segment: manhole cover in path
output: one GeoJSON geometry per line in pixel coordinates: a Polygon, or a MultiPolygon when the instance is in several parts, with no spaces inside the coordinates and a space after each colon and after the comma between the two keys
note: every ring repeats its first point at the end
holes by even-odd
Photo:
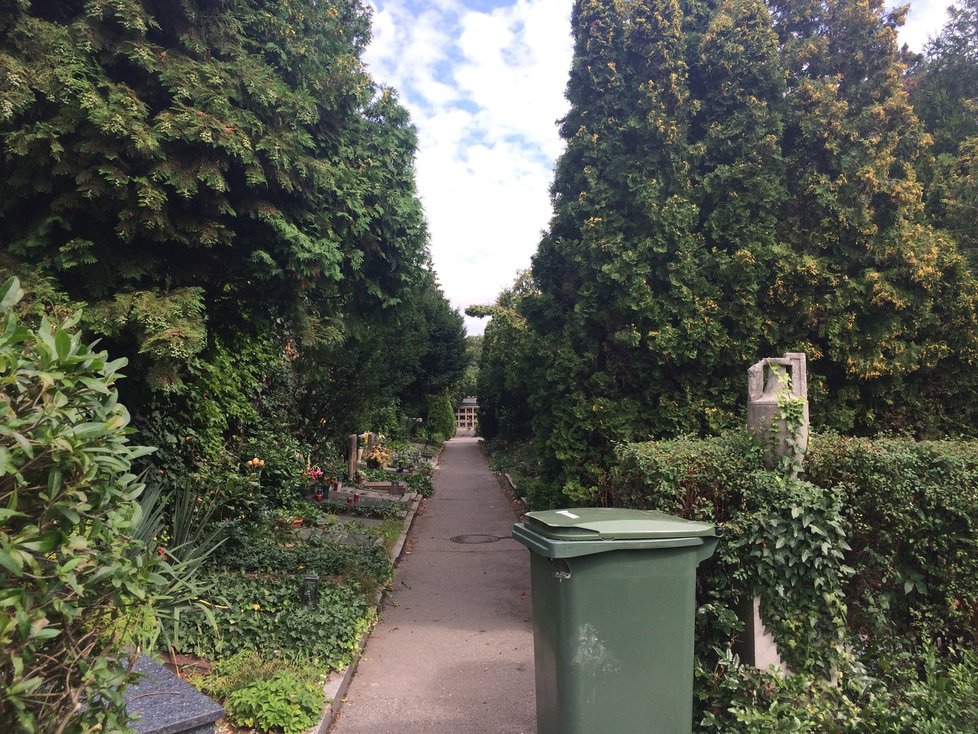
{"type": "Polygon", "coordinates": [[[499,541],[501,538],[497,536],[484,534],[468,534],[455,536],[450,539],[453,542],[463,544],[481,544],[499,541]]]}

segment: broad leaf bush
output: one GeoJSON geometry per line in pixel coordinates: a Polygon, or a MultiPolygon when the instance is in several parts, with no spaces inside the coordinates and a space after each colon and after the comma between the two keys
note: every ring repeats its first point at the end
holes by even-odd
{"type": "Polygon", "coordinates": [[[135,536],[141,513],[137,500],[143,487],[131,470],[133,461],[152,450],[128,444],[128,412],[119,402],[115,385],[126,360],[115,360],[85,344],[74,329],[78,316],[56,325],[43,318],[36,330],[21,324],[12,309],[21,294],[17,279],[9,279],[0,289],[0,532],[0,730],[30,732],[116,731],[126,723],[121,691],[131,678],[120,662],[127,619],[150,598],[150,588],[164,580],[153,571],[157,560],[135,536]]]}

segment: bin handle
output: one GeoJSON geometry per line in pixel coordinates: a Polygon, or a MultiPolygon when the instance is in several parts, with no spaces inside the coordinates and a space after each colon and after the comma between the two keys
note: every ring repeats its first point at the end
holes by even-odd
{"type": "Polygon", "coordinates": [[[719,537],[704,537],[702,545],[696,549],[696,561],[697,565],[703,561],[709,558],[713,555],[719,541],[719,537]]]}

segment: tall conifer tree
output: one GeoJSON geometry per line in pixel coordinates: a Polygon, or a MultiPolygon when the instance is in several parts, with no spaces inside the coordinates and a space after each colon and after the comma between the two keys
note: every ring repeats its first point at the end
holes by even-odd
{"type": "Polygon", "coordinates": [[[953,236],[961,249],[968,257],[973,270],[978,269],[978,0],[961,0],[958,4],[949,8],[949,20],[938,36],[930,41],[921,64],[915,68],[909,82],[915,109],[934,140],[932,151],[937,160],[926,159],[919,169],[923,172],[927,187],[926,196],[928,213],[935,224],[953,236]]]}
{"type": "Polygon", "coordinates": [[[577,0],[573,15],[575,54],[567,94],[572,106],[560,129],[568,147],[557,166],[553,189],[554,217],[534,260],[533,276],[541,291],[520,303],[531,330],[530,401],[549,476],[575,500],[593,499],[615,441],[707,431],[742,422],[744,372],[751,361],[766,354],[803,349],[811,358],[816,421],[865,432],[895,427],[927,434],[965,428],[978,407],[968,396],[975,357],[976,289],[951,243],[920,222],[921,194],[913,166],[925,139],[903,89],[894,33],[901,17],[884,14],[879,0],[787,0],[773,4],[773,16],[759,0],[687,3],[685,15],[673,0],[577,0]]]}
{"type": "Polygon", "coordinates": [[[787,74],[790,109],[783,141],[790,193],[780,219],[782,238],[792,244],[794,256],[781,262],[773,296],[795,320],[785,325],[782,341],[810,354],[815,400],[824,421],[844,430],[871,431],[888,427],[923,432],[965,429],[974,413],[975,402],[934,398],[968,394],[976,352],[974,286],[951,242],[920,222],[922,195],[914,167],[926,138],[902,84],[902,68],[896,48],[896,30],[903,21],[901,10],[884,13],[882,0],[789,1],[775,4],[774,13],[787,74]]]}
{"type": "Polygon", "coordinates": [[[770,16],[762,0],[727,0],[718,8],[694,50],[691,63],[695,97],[699,100],[694,133],[702,151],[697,170],[696,187],[700,210],[699,226],[711,254],[703,266],[711,268],[711,278],[722,291],[722,316],[730,350],[731,381],[740,379],[745,365],[761,350],[771,350],[779,341],[779,323],[771,318],[768,287],[772,268],[790,251],[777,232],[778,217],[787,195],[781,145],[786,84],[770,16]]]}
{"type": "Polygon", "coordinates": [[[568,150],[558,163],[553,191],[554,219],[535,259],[533,273],[542,295],[527,302],[529,316],[542,335],[540,360],[546,365],[535,400],[537,432],[546,436],[550,469],[568,481],[569,492],[579,486],[579,477],[592,486],[601,481],[602,454],[612,443],[642,432],[674,432],[692,424],[706,428],[709,407],[718,402],[704,394],[705,375],[714,370],[725,346],[714,285],[706,277],[704,240],[696,231],[698,209],[692,198],[692,149],[687,141],[692,117],[678,3],[668,0],[619,2],[579,1],[574,7],[575,59],[567,94],[572,106],[561,128],[568,150]]]}

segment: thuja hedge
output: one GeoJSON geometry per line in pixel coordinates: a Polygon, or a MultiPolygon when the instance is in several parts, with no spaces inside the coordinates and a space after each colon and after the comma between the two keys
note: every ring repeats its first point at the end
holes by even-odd
{"type": "Polygon", "coordinates": [[[803,480],[789,480],[762,470],[760,453],[744,432],[715,437],[621,445],[608,497],[617,506],[658,509],[697,519],[726,524],[727,531],[715,557],[703,567],[699,578],[701,607],[699,641],[703,651],[728,643],[738,627],[731,609],[757,591],[764,601],[762,611],[792,669],[816,672],[837,661],[842,634],[858,652],[929,641],[940,646],[959,639],[973,645],[978,639],[978,442],[848,438],[823,433],[812,437],[803,480]]]}

